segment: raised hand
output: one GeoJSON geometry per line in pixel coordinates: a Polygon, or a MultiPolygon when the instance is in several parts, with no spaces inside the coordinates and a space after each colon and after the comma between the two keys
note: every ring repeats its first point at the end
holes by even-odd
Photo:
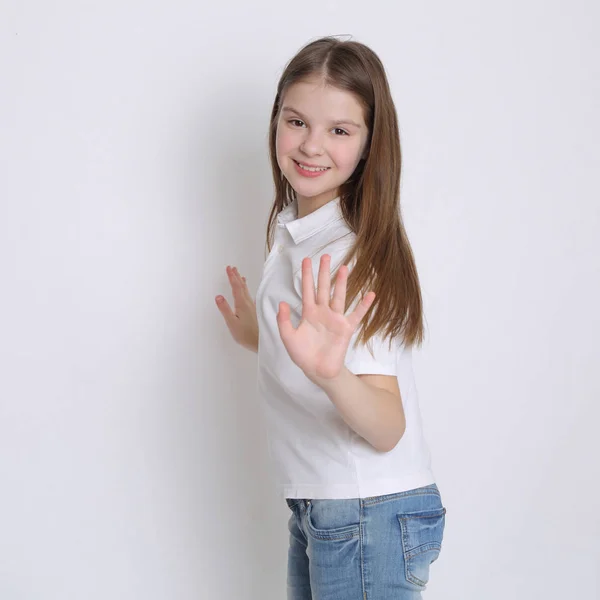
{"type": "Polygon", "coordinates": [[[232,336],[237,343],[250,350],[256,352],[258,351],[258,325],[255,302],[251,296],[246,283],[246,278],[241,276],[235,267],[228,266],[226,270],[232,290],[234,301],[234,312],[230,307],[226,299],[222,296],[217,296],[215,300],[220,311],[232,336]]]}
{"type": "Polygon", "coordinates": [[[321,380],[333,378],[340,374],[351,337],[374,300],[375,292],[368,292],[350,315],[344,316],[348,268],[345,264],[340,267],[336,276],[333,297],[330,291],[330,255],[325,254],[321,258],[318,277],[318,288],[315,297],[315,290],[311,259],[306,257],[302,263],[302,316],[298,327],[294,328],[290,319],[290,307],[286,302],[280,302],[277,320],[280,335],[284,345],[294,363],[302,369],[308,378],[317,383],[321,380]]]}

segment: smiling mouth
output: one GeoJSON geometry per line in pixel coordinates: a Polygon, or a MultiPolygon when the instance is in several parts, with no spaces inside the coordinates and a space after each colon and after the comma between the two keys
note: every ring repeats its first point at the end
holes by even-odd
{"type": "Polygon", "coordinates": [[[330,167],[309,166],[292,159],[300,168],[309,172],[322,172],[328,170],[330,167]]]}

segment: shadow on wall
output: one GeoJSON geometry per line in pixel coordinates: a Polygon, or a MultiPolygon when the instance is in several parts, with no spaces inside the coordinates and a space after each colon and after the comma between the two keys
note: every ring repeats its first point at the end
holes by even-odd
{"type": "Polygon", "coordinates": [[[171,502],[178,532],[184,532],[193,589],[204,590],[207,551],[215,562],[215,573],[222,569],[224,560],[241,565],[236,573],[251,597],[278,597],[285,575],[286,528],[276,514],[286,515],[286,507],[278,505],[268,471],[266,434],[256,388],[256,355],[235,344],[213,300],[218,293],[224,294],[232,307],[234,302],[225,272],[226,264],[236,265],[247,281],[254,297],[263,263],[267,216],[274,196],[268,154],[268,125],[272,99],[240,93],[240,89],[252,91],[252,84],[210,90],[210,103],[203,96],[198,113],[188,115],[189,124],[182,139],[184,161],[176,171],[184,179],[179,197],[173,199],[173,210],[180,212],[177,235],[188,236],[189,279],[182,284],[179,292],[190,296],[187,313],[171,316],[178,321],[172,347],[162,349],[169,398],[164,401],[163,435],[162,462],[165,466],[161,479],[172,489],[171,502]]]}

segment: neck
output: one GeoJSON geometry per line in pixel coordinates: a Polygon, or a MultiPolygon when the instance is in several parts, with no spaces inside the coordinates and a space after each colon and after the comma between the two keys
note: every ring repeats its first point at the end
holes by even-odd
{"type": "Polygon", "coordinates": [[[338,191],[337,189],[312,197],[297,195],[298,213],[297,218],[301,218],[317,210],[338,196],[338,191]]]}

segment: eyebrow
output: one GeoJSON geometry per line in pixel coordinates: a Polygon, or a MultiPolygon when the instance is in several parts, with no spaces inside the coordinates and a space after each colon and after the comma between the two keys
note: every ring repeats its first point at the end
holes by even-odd
{"type": "MultiPolygon", "coordinates": [[[[345,119],[336,120],[331,124],[336,125],[349,124],[361,129],[361,125],[350,119],[345,118],[345,119]]],[[[308,121],[297,109],[289,106],[285,106],[282,108],[282,112],[291,112],[297,114],[303,120],[308,121]]]]}

